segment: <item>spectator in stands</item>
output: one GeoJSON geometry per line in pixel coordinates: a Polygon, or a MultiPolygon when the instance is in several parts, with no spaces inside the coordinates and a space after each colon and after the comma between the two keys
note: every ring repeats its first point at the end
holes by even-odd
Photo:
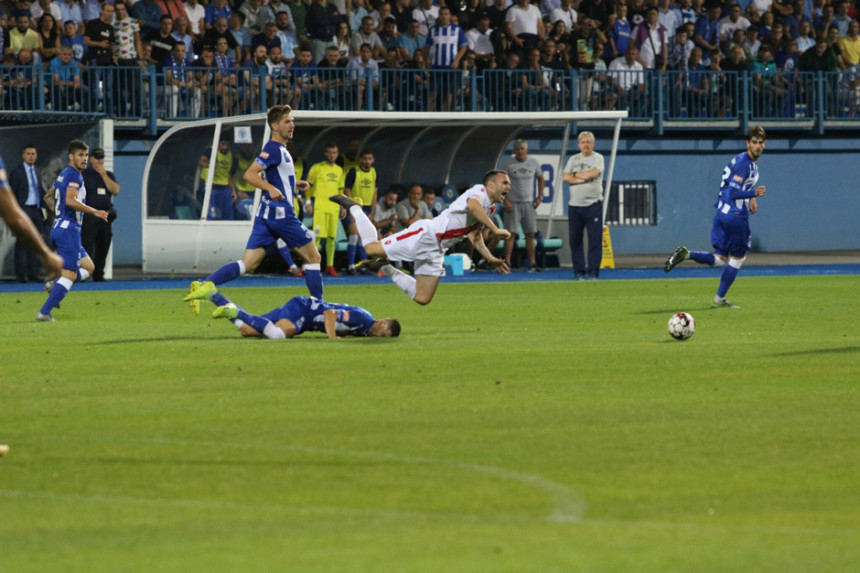
{"type": "Polygon", "coordinates": [[[639,61],[639,55],[635,46],[631,45],[623,57],[613,59],[609,66],[610,75],[614,81],[620,109],[628,109],[633,116],[640,115],[644,104],[645,94],[644,69],[639,61]]]}
{"type": "Polygon", "coordinates": [[[839,31],[841,37],[847,36],[850,23],[853,19],[848,15],[848,11],[850,4],[848,0],[840,0],[836,5],[834,20],[834,25],[839,31]]]}
{"type": "Polygon", "coordinates": [[[370,12],[370,16],[374,19],[374,30],[378,33],[382,31],[382,27],[385,19],[392,15],[391,6],[389,2],[384,1],[378,4],[378,9],[370,12]]]}
{"type": "Polygon", "coordinates": [[[693,38],[694,44],[702,49],[703,54],[709,54],[713,50],[720,50],[720,21],[721,5],[715,0],[710,0],[713,2],[709,6],[707,12],[707,17],[703,17],[698,19],[695,25],[695,34],[693,38]]]}
{"type": "MultiPolygon", "coordinates": [[[[683,23],[691,23],[695,25],[701,13],[702,8],[701,1],[699,0],[696,6],[693,5],[693,0],[679,0],[676,4],[676,8],[675,8],[680,15],[683,23]]],[[[692,35],[690,39],[692,40],[692,35]]]]}
{"type": "Polygon", "coordinates": [[[17,110],[30,108],[36,84],[35,83],[36,64],[31,49],[23,48],[17,53],[17,59],[12,53],[8,54],[5,60],[10,66],[3,81],[5,88],[4,96],[6,109],[13,109],[17,110]]]}
{"type": "Polygon", "coordinates": [[[759,29],[759,35],[762,42],[769,40],[772,34],[774,23],[774,16],[772,12],[766,12],[762,17],[758,23],[759,29]]]}
{"type": "Polygon", "coordinates": [[[336,33],[330,44],[337,48],[340,58],[348,60],[351,54],[350,50],[350,46],[352,35],[349,25],[345,22],[338,22],[336,29],[336,33]]]}
{"type": "Polygon", "coordinates": [[[606,73],[608,69],[604,57],[605,45],[599,41],[595,43],[594,52],[594,72],[593,80],[591,84],[589,106],[589,110],[614,110],[617,99],[612,80],[606,73]]]}
{"type": "Polygon", "coordinates": [[[540,11],[537,7],[529,3],[529,0],[516,0],[515,4],[509,8],[506,17],[506,31],[513,44],[512,49],[523,57],[544,38],[545,32],[540,11]]]}
{"type": "Polygon", "coordinates": [[[73,57],[73,50],[67,46],[60,46],[58,57],[52,60],[48,68],[52,78],[51,99],[53,111],[77,111],[81,109],[81,97],[83,93],[81,78],[80,67],[73,57]]]}
{"type": "Polygon", "coordinates": [[[609,25],[610,17],[616,7],[615,3],[610,0],[583,0],[578,7],[578,17],[580,20],[584,17],[600,22],[601,26],[609,25]]]}
{"type": "MultiPolygon", "coordinates": [[[[164,14],[162,10],[154,0],[138,0],[129,11],[132,16],[139,20],[144,37],[148,37],[155,34],[161,27],[161,19],[164,14]]],[[[226,3],[226,0],[215,0],[216,4],[220,2],[226,3]]],[[[71,19],[64,13],[64,20],[71,19]]]]}
{"type": "Polygon", "coordinates": [[[759,51],[759,56],[751,62],[750,70],[753,80],[753,107],[755,115],[766,117],[774,117],[778,105],[785,96],[785,90],[775,61],[772,54],[772,48],[767,44],[763,44],[759,51]]]}
{"type": "Polygon", "coordinates": [[[151,45],[151,57],[156,63],[157,68],[160,70],[163,63],[170,55],[177,42],[172,35],[172,18],[168,15],[162,15],[160,27],[146,36],[146,41],[151,45]]]}
{"type": "Polygon", "coordinates": [[[30,58],[37,63],[39,62],[39,51],[41,43],[39,35],[37,32],[29,27],[29,17],[26,13],[18,12],[15,17],[15,27],[9,31],[8,45],[4,49],[4,55],[8,55],[17,56],[24,49],[28,50],[30,58]]]}
{"type": "MultiPolygon", "coordinates": [[[[338,48],[330,45],[326,50],[325,58],[318,65],[318,72],[325,94],[325,108],[331,110],[344,110],[351,109],[351,100],[345,90],[345,67],[348,60],[341,57],[338,48]]],[[[293,100],[298,101],[298,96],[293,100]]]]}
{"type": "Polygon", "coordinates": [[[226,31],[228,22],[234,11],[228,0],[213,0],[206,6],[205,10],[206,14],[204,23],[207,31],[215,28],[218,20],[223,18],[225,24],[224,31],[226,31]]]}
{"type": "Polygon", "coordinates": [[[39,51],[43,65],[49,64],[51,60],[57,56],[60,45],[60,32],[53,15],[49,13],[45,13],[39,19],[37,32],[40,42],[39,51]]]}
{"type": "Polygon", "coordinates": [[[233,105],[237,98],[237,81],[236,62],[232,57],[229,48],[228,40],[225,36],[217,39],[215,47],[214,60],[214,65],[218,68],[218,72],[220,79],[222,102],[222,112],[224,116],[233,115],[233,105]]]}
{"type": "Polygon", "coordinates": [[[348,24],[351,34],[359,30],[361,24],[361,20],[370,13],[368,0],[353,0],[350,11],[343,13],[344,16],[343,21],[348,24]]]}
{"type": "Polygon", "coordinates": [[[429,110],[436,111],[438,107],[441,111],[450,111],[453,107],[453,97],[457,90],[459,77],[453,74],[441,71],[458,68],[467,48],[467,41],[462,28],[451,22],[451,11],[446,7],[442,7],[439,12],[439,17],[437,22],[430,31],[425,48],[431,66],[436,72],[431,78],[429,110]],[[437,106],[437,99],[442,99],[442,104],[437,106]]]}
{"type": "Polygon", "coordinates": [[[639,52],[639,60],[645,68],[662,70],[665,74],[667,63],[668,50],[667,31],[658,20],[658,12],[656,8],[649,8],[646,13],[646,20],[634,31],[634,42],[639,52]]]}
{"type": "Polygon", "coordinates": [[[423,193],[423,187],[416,183],[410,187],[407,197],[397,203],[396,208],[399,223],[402,228],[407,228],[413,223],[421,219],[433,219],[432,212],[424,201],[422,201],[423,193]]]}
{"type": "MultiPolygon", "coordinates": [[[[578,15],[574,7],[574,4],[572,0],[560,0],[558,7],[552,9],[549,15],[549,21],[553,23],[553,25],[560,21],[564,23],[567,30],[572,30],[578,19],[578,15]]],[[[620,3],[616,8],[616,15],[618,9],[621,5],[620,3]]]]}
{"type": "Polygon", "coordinates": [[[363,44],[360,48],[360,55],[351,59],[346,67],[347,79],[351,84],[353,89],[355,106],[356,109],[365,109],[368,88],[371,90],[371,97],[375,100],[378,92],[379,80],[380,76],[377,62],[372,58],[373,52],[370,44],[363,44]]]}
{"type": "Polygon", "coordinates": [[[239,45],[235,38],[228,28],[228,20],[224,17],[218,17],[214,22],[213,26],[205,32],[203,40],[203,45],[213,46],[216,50],[216,54],[219,51],[217,46],[218,40],[223,38],[227,43],[228,49],[234,52],[233,58],[236,65],[240,65],[243,61],[243,47],[239,45]]]}
{"type": "Polygon", "coordinates": [[[720,41],[724,43],[729,42],[732,38],[736,30],[746,31],[751,26],[751,22],[741,14],[741,6],[736,2],[732,2],[729,6],[728,11],[730,13],[719,21],[719,25],[720,41]]]}
{"type": "Polygon", "coordinates": [[[317,62],[324,57],[325,49],[335,35],[336,25],[344,19],[333,3],[323,0],[312,0],[307,13],[306,26],[312,54],[312,61],[317,62]]]}
{"type": "Polygon", "coordinates": [[[492,37],[493,31],[490,27],[490,18],[484,13],[478,17],[475,27],[465,32],[469,49],[473,52],[478,69],[482,71],[490,66],[491,62],[495,60],[495,50],[493,44],[492,37]]]}
{"type": "Polygon", "coordinates": [[[511,189],[503,202],[504,208],[504,227],[512,234],[505,242],[505,261],[511,269],[513,248],[521,231],[525,238],[526,253],[528,258],[528,272],[535,272],[539,271],[536,261],[535,235],[537,231],[537,209],[542,201],[545,182],[541,165],[536,159],[528,156],[528,144],[524,139],[514,141],[513,156],[502,163],[500,169],[507,172],[511,180],[511,189]]]}
{"type": "Polygon", "coordinates": [[[860,63],[860,36],[857,35],[860,33],[860,22],[853,20],[849,23],[848,33],[839,43],[843,65],[845,68],[852,67],[860,63]]]}
{"type": "Polygon", "coordinates": [[[184,43],[176,43],[171,51],[171,55],[166,58],[162,65],[164,73],[164,99],[167,106],[166,117],[178,117],[181,113],[188,117],[199,117],[200,111],[200,93],[195,90],[194,77],[191,67],[191,62],[186,55],[184,43]]]}
{"type": "Polygon", "coordinates": [[[294,31],[290,14],[288,10],[286,11],[280,11],[275,14],[275,23],[277,36],[280,40],[280,45],[284,60],[290,65],[295,58],[295,50],[298,46],[298,40],[294,31]]]}
{"type": "Polygon", "coordinates": [[[301,97],[301,106],[307,109],[313,109],[317,108],[317,100],[319,96],[324,88],[319,79],[316,62],[313,59],[313,53],[309,47],[300,47],[298,56],[291,66],[291,70],[296,86],[300,89],[301,97]]]}
{"type": "Polygon", "coordinates": [[[683,101],[686,105],[688,117],[699,118],[704,115],[707,107],[707,101],[710,91],[710,75],[707,67],[702,62],[702,52],[700,47],[694,47],[691,53],[686,72],[678,77],[683,94],[683,101]]]}
{"type": "Polygon", "coordinates": [[[667,57],[667,65],[668,69],[686,71],[691,53],[694,46],[693,41],[689,39],[686,26],[681,26],[676,31],[674,39],[670,44],[667,57]]]}
{"type": "Polygon", "coordinates": [[[807,50],[816,44],[816,40],[811,37],[810,36],[811,29],[809,21],[804,20],[799,24],[799,34],[796,39],[797,41],[798,53],[802,55],[807,50]]]}
{"type": "Polygon", "coordinates": [[[710,56],[710,64],[707,69],[709,73],[710,105],[710,109],[706,110],[711,116],[719,119],[725,117],[727,113],[731,110],[734,103],[727,77],[722,70],[722,55],[717,51],[713,51],[710,56]]]}
{"type": "Polygon", "coordinates": [[[194,41],[193,37],[190,33],[190,26],[186,16],[181,16],[173,21],[173,30],[171,34],[176,41],[185,45],[186,49],[186,57],[193,61],[195,58],[194,45],[194,41]]]}
{"type": "MultiPolygon", "coordinates": [[[[418,33],[426,38],[431,28],[436,25],[439,15],[439,6],[434,5],[433,0],[418,0],[417,6],[412,13],[412,18],[419,23],[419,29],[418,33]]],[[[497,0],[504,4],[505,0],[497,0]]]]}
{"type": "Polygon", "coordinates": [[[829,3],[823,6],[821,15],[818,15],[813,18],[813,25],[814,35],[816,39],[826,39],[830,28],[836,25],[834,18],[835,16],[835,8],[833,4],[829,3]]]}
{"type": "Polygon", "coordinates": [[[383,57],[389,48],[397,49],[399,42],[399,33],[397,29],[396,19],[393,17],[387,17],[383,24],[383,30],[378,33],[379,39],[383,47],[383,57]]]}
{"type": "MultiPolygon", "coordinates": [[[[816,42],[814,47],[805,51],[799,59],[799,70],[803,72],[835,72],[839,69],[836,55],[828,46],[827,40],[823,38],[816,42]]],[[[816,110],[819,106],[818,94],[815,88],[815,82],[811,77],[803,76],[805,91],[811,99],[812,108],[816,110]]],[[[827,111],[829,116],[834,116],[836,112],[832,104],[832,97],[833,87],[831,82],[824,81],[824,99],[828,107],[827,111]]]]}
{"type": "Polygon", "coordinates": [[[683,22],[680,12],[672,8],[672,0],[657,0],[658,20],[661,25],[666,29],[667,35],[667,41],[670,45],[674,40],[677,29],[683,22]]]}
{"type": "Polygon", "coordinates": [[[246,17],[245,13],[238,11],[232,14],[228,21],[228,25],[229,33],[232,35],[238,46],[237,50],[241,53],[240,57],[237,61],[241,64],[253,56],[254,53],[251,48],[251,37],[248,29],[243,25],[246,17]]]}
{"type": "Polygon", "coordinates": [[[78,26],[71,20],[64,23],[62,35],[60,39],[61,46],[67,46],[71,48],[73,52],[73,58],[79,65],[82,64],[85,50],[83,35],[78,32],[78,26]]]}
{"type": "Polygon", "coordinates": [[[119,68],[116,86],[117,101],[120,102],[118,114],[123,116],[126,112],[136,117],[141,113],[140,75],[146,68],[146,63],[141,59],[142,47],[139,22],[134,18],[129,16],[128,8],[125,1],[119,0],[115,5],[115,18],[113,23],[115,43],[116,64],[119,68]]]}
{"type": "Polygon", "coordinates": [[[255,52],[257,46],[262,45],[266,47],[267,53],[271,52],[271,49],[276,46],[280,49],[282,47],[276,24],[274,22],[270,22],[266,24],[265,23],[263,32],[252,37],[251,46],[252,52],[255,52]]]}
{"type": "MultiPolygon", "coordinates": [[[[648,8],[644,0],[628,0],[628,12],[627,16],[634,30],[646,21],[646,15],[648,8]]],[[[602,25],[603,20],[600,20],[602,25]]]]}
{"type": "Polygon", "coordinates": [[[759,38],[759,28],[755,25],[751,25],[746,31],[742,47],[744,51],[745,58],[750,59],[750,60],[758,55],[758,51],[761,45],[761,42],[759,38]]]}
{"type": "Polygon", "coordinates": [[[848,107],[848,113],[850,118],[855,118],[860,104],[860,63],[846,69],[840,76],[837,88],[837,100],[840,106],[848,107]]]}
{"type": "Polygon", "coordinates": [[[215,116],[219,115],[221,102],[224,98],[223,92],[224,88],[222,78],[214,61],[214,50],[208,46],[204,46],[201,50],[200,56],[192,65],[194,72],[193,76],[195,89],[199,94],[199,99],[201,103],[200,114],[203,117],[215,116]]]}
{"type": "Polygon", "coordinates": [[[392,10],[391,16],[395,19],[395,25],[398,37],[402,34],[407,32],[409,24],[413,18],[412,13],[411,0],[395,0],[392,10]]]}
{"type": "Polygon", "coordinates": [[[156,4],[160,7],[163,14],[170,15],[174,23],[181,17],[188,17],[183,5],[180,0],[155,0],[156,4]]]}
{"type": "Polygon", "coordinates": [[[375,30],[375,24],[373,18],[368,15],[363,18],[360,29],[352,35],[350,42],[350,58],[358,57],[360,54],[360,49],[363,44],[367,44],[371,47],[373,59],[381,59],[384,53],[384,49],[381,41],[375,30]]]}
{"type": "Polygon", "coordinates": [[[388,48],[385,55],[385,59],[383,63],[379,65],[379,70],[388,70],[382,73],[382,80],[384,87],[382,94],[384,98],[380,109],[385,109],[389,111],[400,111],[404,108],[403,103],[403,97],[406,83],[408,80],[408,74],[402,71],[403,65],[398,48],[388,48]]]}
{"type": "Polygon", "coordinates": [[[206,12],[205,6],[197,0],[188,0],[183,4],[190,27],[190,32],[194,38],[195,42],[199,47],[200,43],[206,30],[205,24],[206,12]]]}
{"type": "Polygon", "coordinates": [[[602,179],[604,171],[604,158],[600,153],[594,152],[595,139],[593,133],[584,130],[578,137],[578,144],[580,152],[569,159],[562,173],[562,180],[570,185],[570,197],[568,209],[569,235],[569,244],[571,249],[574,275],[575,280],[598,279],[602,257],[603,205],[603,190],[602,179]],[[587,258],[583,245],[584,231],[587,236],[588,242],[587,258]]]}
{"type": "Polygon", "coordinates": [[[241,79],[242,95],[246,99],[245,106],[255,109],[261,106],[261,95],[263,91],[271,92],[273,87],[273,79],[267,72],[268,51],[264,45],[258,45],[254,52],[253,57],[242,65],[241,79]]]}
{"type": "Polygon", "coordinates": [[[90,64],[88,79],[91,103],[95,105],[109,115],[115,115],[114,102],[115,93],[114,83],[115,73],[107,68],[114,67],[116,38],[113,23],[115,8],[113,4],[105,3],[102,7],[100,17],[87,22],[84,43],[87,48],[86,55],[90,64]],[[97,104],[100,94],[104,100],[97,104]],[[100,83],[103,91],[99,94],[99,87],[100,83]]]}
{"type": "MultiPolygon", "coordinates": [[[[58,2],[54,2],[51,0],[39,0],[30,5],[31,26],[45,13],[51,14],[54,18],[59,32],[63,22],[62,11],[58,2]]],[[[6,27],[5,17],[0,7],[0,26],[6,27]]]]}
{"type": "Polygon", "coordinates": [[[798,38],[800,31],[800,23],[805,21],[811,25],[811,21],[804,12],[805,6],[805,0],[794,0],[792,7],[792,12],[784,17],[783,23],[787,31],[791,38],[798,38]]]}
{"type": "Polygon", "coordinates": [[[612,26],[606,35],[608,42],[611,60],[624,54],[630,44],[632,37],[632,30],[630,22],[627,19],[627,6],[623,4],[619,4],[616,9],[616,17],[612,26]]]}
{"type": "Polygon", "coordinates": [[[566,49],[570,41],[570,37],[568,33],[568,29],[564,21],[558,20],[553,25],[549,33],[545,38],[545,40],[553,40],[556,44],[559,50],[565,53],[568,53],[566,49]]]}
{"type": "Polygon", "coordinates": [[[74,21],[79,33],[83,35],[85,27],[82,8],[77,0],[57,0],[61,11],[61,19],[64,23],[67,21],[74,21]]]}
{"type": "Polygon", "coordinates": [[[293,84],[291,75],[287,67],[289,67],[283,59],[282,51],[279,45],[273,45],[268,52],[268,57],[266,64],[268,74],[271,78],[271,89],[268,93],[268,101],[272,102],[272,105],[294,105],[295,101],[299,99],[300,93],[298,89],[293,84]]]}
{"type": "Polygon", "coordinates": [[[429,94],[431,78],[430,66],[424,51],[415,50],[411,67],[416,71],[407,76],[406,88],[408,93],[405,103],[406,111],[426,111],[429,104],[429,94]]]}
{"type": "Polygon", "coordinates": [[[244,19],[243,26],[251,37],[262,33],[267,20],[268,11],[262,7],[262,0],[245,0],[239,8],[238,12],[244,13],[244,19]]]}

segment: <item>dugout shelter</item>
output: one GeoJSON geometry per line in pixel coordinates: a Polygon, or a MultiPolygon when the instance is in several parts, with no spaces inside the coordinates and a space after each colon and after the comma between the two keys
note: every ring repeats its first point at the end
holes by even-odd
{"type": "MultiPolygon", "coordinates": [[[[342,153],[349,138],[360,138],[363,148],[374,151],[380,196],[392,183],[407,186],[414,183],[458,191],[481,182],[484,172],[497,167],[511,141],[528,129],[556,129],[562,139],[556,172],[561,173],[568,155],[577,152],[575,139],[569,152],[568,145],[572,133],[586,129],[613,129],[614,135],[605,177],[605,198],[610,188],[622,119],[628,116],[626,111],[585,112],[459,113],[322,112],[295,110],[295,154],[304,158],[304,177],[312,164],[321,160],[326,143],[337,143],[342,153]]],[[[206,164],[215,165],[219,141],[229,141],[232,160],[239,164],[235,177],[241,177],[246,162],[254,158],[269,136],[265,113],[188,122],[174,126],[157,140],[147,160],[142,183],[142,231],[143,271],[147,273],[203,274],[212,272],[227,262],[241,257],[252,225],[251,218],[260,199],[260,191],[238,202],[233,218],[224,219],[210,207],[215,170],[201,167],[206,164]]],[[[551,236],[554,217],[562,197],[560,180],[557,176],[551,195],[552,209],[542,222],[544,236],[551,236]]]]}

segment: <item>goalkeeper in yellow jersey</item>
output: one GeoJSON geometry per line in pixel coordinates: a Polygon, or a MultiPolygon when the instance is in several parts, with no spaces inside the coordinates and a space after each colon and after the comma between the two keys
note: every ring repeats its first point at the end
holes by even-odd
{"type": "Polygon", "coordinates": [[[343,184],[343,168],[336,163],[338,155],[338,148],[336,144],[330,143],[325,146],[324,155],[324,161],[314,164],[307,175],[307,181],[310,185],[310,199],[306,207],[307,212],[313,215],[313,228],[316,238],[317,249],[320,250],[321,241],[325,238],[326,266],[324,274],[332,276],[340,276],[334,267],[334,260],[338,227],[341,218],[345,218],[346,214],[339,206],[328,199],[335,195],[342,194],[343,184]]]}

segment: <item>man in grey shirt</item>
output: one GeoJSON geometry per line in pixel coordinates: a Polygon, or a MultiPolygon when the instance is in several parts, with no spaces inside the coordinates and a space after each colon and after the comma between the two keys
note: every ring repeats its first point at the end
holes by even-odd
{"type": "Polygon", "coordinates": [[[522,138],[514,141],[514,155],[501,165],[501,169],[507,172],[511,180],[511,189],[504,203],[504,226],[511,233],[511,237],[505,241],[505,262],[511,267],[511,256],[520,224],[525,237],[526,250],[529,262],[528,272],[535,272],[539,270],[536,264],[535,233],[537,232],[537,223],[536,210],[542,200],[544,181],[541,165],[536,159],[528,157],[528,145],[522,138]],[[534,185],[535,179],[537,179],[537,194],[534,185]]]}
{"type": "Polygon", "coordinates": [[[423,194],[423,187],[419,184],[415,184],[410,187],[407,198],[397,203],[396,210],[399,222],[401,228],[406,229],[413,223],[420,219],[432,219],[433,215],[426,203],[422,200],[423,194]]]}
{"type": "Polygon", "coordinates": [[[604,157],[594,151],[595,138],[592,132],[584,131],[578,135],[578,144],[580,152],[569,159],[562,174],[562,180],[570,185],[570,197],[568,209],[569,233],[569,240],[572,256],[574,276],[577,280],[598,279],[602,255],[603,208],[602,199],[603,195],[602,180],[604,169],[604,157]],[[588,242],[587,265],[583,245],[583,231],[587,232],[588,242]]]}

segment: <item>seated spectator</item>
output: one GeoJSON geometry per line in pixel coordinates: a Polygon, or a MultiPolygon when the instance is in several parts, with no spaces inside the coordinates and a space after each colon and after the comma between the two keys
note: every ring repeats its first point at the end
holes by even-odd
{"type": "Polygon", "coordinates": [[[495,58],[495,50],[492,39],[493,30],[490,27],[490,19],[486,14],[482,14],[477,19],[476,26],[465,33],[469,49],[474,55],[478,69],[482,71],[490,67],[495,58]]]}
{"type": "Polygon", "coordinates": [[[190,24],[186,16],[181,16],[173,21],[173,27],[171,35],[176,41],[184,44],[186,48],[186,55],[188,59],[193,61],[195,59],[194,44],[194,39],[190,32],[190,24]]]}
{"type": "Polygon", "coordinates": [[[766,117],[776,117],[776,111],[784,98],[786,90],[774,59],[769,45],[765,44],[760,48],[758,57],[751,62],[750,69],[753,79],[753,108],[755,116],[766,117]]]}
{"type": "Polygon", "coordinates": [[[214,61],[214,52],[211,47],[206,46],[201,49],[200,57],[193,63],[195,88],[198,93],[201,104],[200,115],[206,117],[219,115],[221,102],[224,98],[224,86],[221,75],[214,61]]]}
{"type": "Polygon", "coordinates": [[[380,74],[385,88],[382,93],[383,99],[381,108],[389,111],[402,110],[406,83],[408,80],[408,75],[402,71],[403,67],[403,63],[400,57],[400,51],[396,48],[390,48],[386,50],[385,59],[383,63],[379,65],[379,70],[386,70],[380,74]]]}
{"type": "Polygon", "coordinates": [[[173,47],[171,53],[162,63],[162,69],[164,73],[164,100],[166,104],[166,117],[177,117],[181,114],[190,117],[199,117],[200,111],[200,93],[195,90],[194,76],[191,67],[191,62],[186,56],[184,43],[176,43],[173,47]]]}
{"type": "Polygon", "coordinates": [[[383,238],[398,232],[401,228],[398,222],[398,217],[396,208],[398,200],[398,192],[396,188],[389,188],[386,192],[382,199],[378,201],[377,206],[373,214],[373,224],[377,228],[379,239],[383,238]]]}
{"type": "Polygon", "coordinates": [[[807,50],[816,44],[816,40],[810,36],[811,30],[810,23],[807,21],[802,21],[799,26],[799,34],[796,39],[797,41],[798,53],[802,55],[807,50]]]}
{"type": "Polygon", "coordinates": [[[60,45],[60,31],[52,14],[46,13],[39,18],[37,32],[40,42],[39,51],[43,65],[49,64],[57,55],[60,45]]]}
{"type": "Polygon", "coordinates": [[[57,57],[52,60],[49,67],[49,71],[52,80],[50,101],[54,111],[77,111],[81,109],[81,99],[84,93],[82,86],[80,67],[74,59],[72,49],[67,46],[61,46],[57,57]]]}
{"type": "Polygon", "coordinates": [[[362,20],[361,29],[352,35],[350,42],[350,58],[354,58],[360,56],[360,49],[362,45],[366,44],[370,46],[373,59],[382,59],[384,52],[384,47],[375,29],[374,19],[370,16],[365,16],[362,20]]]}
{"type": "Polygon", "coordinates": [[[237,13],[243,14],[243,26],[247,32],[248,36],[252,37],[263,32],[265,24],[268,22],[268,9],[264,9],[262,5],[262,0],[245,0],[239,7],[237,13]]]}
{"type": "Polygon", "coordinates": [[[264,25],[264,31],[261,33],[254,36],[251,41],[251,47],[252,53],[256,51],[257,46],[261,45],[265,46],[267,52],[271,52],[271,49],[276,46],[280,49],[283,54],[281,40],[278,34],[277,24],[270,22],[264,25]]]}
{"type": "Polygon", "coordinates": [[[237,59],[240,65],[252,57],[253,53],[251,49],[251,36],[248,29],[244,25],[246,14],[243,12],[234,12],[228,20],[228,30],[238,45],[237,50],[240,55],[237,59]]]}
{"type": "Polygon", "coordinates": [[[219,17],[215,21],[213,26],[204,33],[202,44],[205,46],[211,46],[217,49],[217,41],[222,38],[226,40],[229,50],[234,52],[233,58],[238,66],[243,62],[244,48],[240,46],[231,32],[229,31],[227,18],[219,17]]]}
{"type": "Polygon", "coordinates": [[[383,55],[390,48],[396,49],[399,44],[399,34],[397,27],[396,19],[393,17],[389,17],[384,22],[382,31],[378,33],[378,35],[383,47],[383,55]]]}
{"type": "Polygon", "coordinates": [[[416,183],[410,187],[406,198],[400,201],[396,205],[396,211],[399,223],[402,228],[407,228],[413,223],[421,219],[433,219],[432,213],[427,204],[422,201],[423,193],[423,187],[416,183]]]}
{"type": "Polygon", "coordinates": [[[746,31],[743,43],[743,49],[747,59],[752,59],[758,55],[758,51],[761,45],[761,42],[759,38],[759,30],[757,26],[751,25],[746,31]]]}
{"type": "Polygon", "coordinates": [[[205,13],[204,24],[207,31],[216,27],[217,20],[224,19],[225,25],[228,23],[234,11],[228,0],[213,0],[205,7],[205,13]]]}
{"type": "Polygon", "coordinates": [[[811,24],[809,17],[805,14],[805,4],[804,0],[795,0],[792,5],[792,12],[784,17],[783,22],[788,34],[791,38],[798,38],[800,32],[799,28],[802,21],[811,24]]]}
{"type": "MultiPolygon", "coordinates": [[[[412,13],[412,18],[419,23],[419,28],[418,33],[426,38],[430,29],[435,25],[439,15],[439,6],[436,6],[434,0],[418,0],[418,4],[412,13]]],[[[504,4],[507,0],[497,0],[504,4]]]]}
{"type": "Polygon", "coordinates": [[[323,92],[324,88],[320,81],[317,68],[317,64],[313,60],[313,55],[310,47],[302,46],[299,50],[298,56],[291,66],[291,70],[296,86],[301,90],[301,107],[308,109],[320,109],[322,104],[317,101],[323,92]]]}
{"type": "Polygon", "coordinates": [[[261,97],[262,91],[271,92],[273,87],[273,78],[268,75],[267,60],[268,62],[268,53],[265,46],[258,45],[251,59],[242,64],[243,70],[240,77],[241,93],[242,97],[241,100],[245,105],[245,109],[255,110],[261,108],[261,97]]]}
{"type": "Polygon", "coordinates": [[[350,47],[352,35],[349,25],[345,22],[339,22],[336,27],[336,32],[330,43],[338,49],[339,57],[348,61],[350,57],[350,47]]]}
{"type": "Polygon", "coordinates": [[[420,27],[420,23],[416,20],[412,20],[409,25],[406,33],[402,34],[399,39],[398,46],[402,60],[408,65],[412,65],[416,51],[423,51],[427,38],[419,33],[420,27]]]}
{"type": "Polygon", "coordinates": [[[295,50],[298,46],[298,40],[293,29],[294,28],[289,11],[280,11],[275,14],[275,24],[277,32],[277,36],[280,40],[280,44],[283,58],[286,64],[290,66],[295,57],[295,50]]]}
{"type": "Polygon", "coordinates": [[[611,110],[615,108],[617,97],[612,80],[606,73],[608,69],[604,59],[605,48],[603,42],[596,42],[594,50],[594,73],[589,94],[589,110],[611,110]]]}
{"type": "Polygon", "coordinates": [[[289,105],[292,107],[299,98],[300,94],[300,90],[293,84],[292,75],[289,71],[289,67],[283,59],[280,46],[273,46],[269,52],[269,57],[266,63],[268,73],[272,80],[272,89],[269,96],[269,102],[273,105],[289,105]]]}
{"type": "Polygon", "coordinates": [[[344,88],[345,82],[345,65],[349,61],[345,58],[341,58],[339,49],[335,46],[329,46],[326,50],[324,59],[318,65],[318,73],[321,85],[325,95],[325,109],[332,110],[344,110],[351,109],[351,99],[344,88]]]}
{"type": "Polygon", "coordinates": [[[741,14],[741,6],[736,2],[731,2],[728,9],[728,15],[719,20],[719,26],[720,42],[727,42],[731,40],[734,35],[736,30],[746,31],[751,26],[751,22],[741,14]]]}
{"type": "Polygon", "coordinates": [[[29,27],[29,17],[27,13],[18,11],[14,17],[15,27],[9,30],[8,35],[8,44],[4,49],[4,55],[10,55],[17,56],[21,51],[26,49],[29,53],[27,57],[37,63],[39,63],[40,38],[37,32],[29,27]]]}
{"type": "Polygon", "coordinates": [[[35,77],[37,66],[30,49],[24,48],[18,52],[17,57],[10,53],[3,59],[9,67],[6,72],[6,77],[3,82],[5,87],[4,96],[6,109],[29,109],[33,100],[34,92],[36,86],[35,77]]]}
{"type": "Polygon", "coordinates": [[[848,114],[851,119],[856,117],[857,111],[860,106],[860,63],[845,70],[840,76],[839,82],[837,86],[837,100],[840,106],[847,107],[848,114]]]}
{"type": "Polygon", "coordinates": [[[628,109],[633,116],[641,115],[644,105],[645,95],[644,68],[638,60],[639,54],[635,46],[630,45],[624,56],[613,59],[609,66],[609,71],[614,83],[618,100],[618,104],[621,109],[628,109]]]}
{"type": "Polygon", "coordinates": [[[64,23],[62,35],[60,39],[61,46],[67,46],[71,48],[73,53],[73,58],[79,65],[82,63],[85,50],[83,35],[79,33],[77,25],[72,21],[68,21],[64,23]]]}

